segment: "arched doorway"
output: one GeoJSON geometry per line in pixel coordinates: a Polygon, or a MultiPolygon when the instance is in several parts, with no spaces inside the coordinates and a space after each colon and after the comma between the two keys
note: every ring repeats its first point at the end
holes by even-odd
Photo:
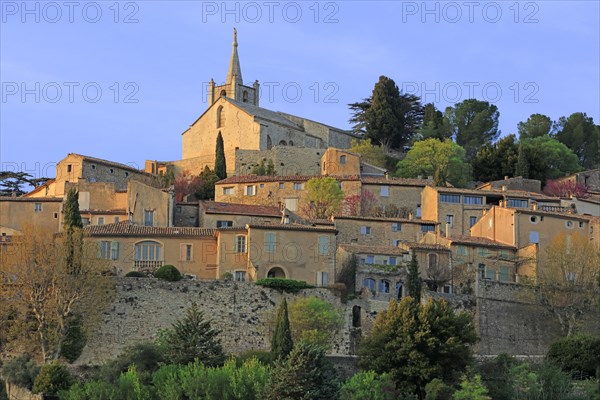
{"type": "Polygon", "coordinates": [[[282,268],[278,267],[274,267],[270,269],[267,274],[267,278],[286,278],[286,276],[285,272],[282,268]]]}

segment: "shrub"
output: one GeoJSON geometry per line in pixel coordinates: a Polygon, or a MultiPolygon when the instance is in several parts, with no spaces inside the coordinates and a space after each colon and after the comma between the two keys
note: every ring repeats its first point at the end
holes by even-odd
{"type": "Polygon", "coordinates": [[[259,350],[250,350],[243,353],[237,357],[236,361],[238,367],[242,365],[249,360],[254,359],[258,360],[261,364],[269,366],[272,365],[275,360],[271,352],[259,350]]]}
{"type": "Polygon", "coordinates": [[[1,374],[6,381],[6,382],[31,390],[33,386],[34,381],[40,370],[40,368],[30,354],[23,354],[5,363],[1,370],[1,374]]]}
{"type": "Polygon", "coordinates": [[[181,280],[182,276],[178,269],[172,265],[164,265],[157,270],[154,274],[154,277],[164,280],[172,282],[181,280]]]}
{"type": "Polygon", "coordinates": [[[233,279],[233,274],[230,272],[226,272],[221,275],[221,280],[228,281],[232,281],[233,279]]]}
{"type": "Polygon", "coordinates": [[[600,366],[600,337],[588,335],[577,335],[562,338],[552,343],[547,354],[547,358],[558,365],[565,371],[570,373],[576,376],[591,377],[595,376],[597,367],[600,366]]]}
{"type": "Polygon", "coordinates": [[[397,399],[397,395],[394,382],[387,374],[378,374],[372,371],[366,371],[357,373],[343,383],[340,389],[340,399],[349,400],[361,400],[365,399],[376,400],[393,400],[397,399]]]}
{"type": "Polygon", "coordinates": [[[293,293],[299,292],[301,290],[315,287],[304,281],[293,280],[289,279],[279,278],[264,278],[256,281],[256,284],[259,285],[284,292],[293,293]]]}
{"type": "Polygon", "coordinates": [[[435,378],[425,386],[425,394],[426,392],[425,400],[451,400],[454,390],[452,386],[448,385],[438,378],[435,378]]]}
{"type": "Polygon", "coordinates": [[[329,347],[335,333],[342,327],[344,319],[343,311],[330,303],[315,297],[304,297],[296,300],[290,304],[289,311],[289,318],[293,342],[303,341],[327,348],[329,347]]]}
{"type": "Polygon", "coordinates": [[[56,361],[52,362],[54,363],[44,365],[35,379],[32,390],[33,394],[41,393],[51,395],[56,395],[59,391],[64,390],[69,388],[73,382],[73,378],[67,369],[56,361]]]}
{"type": "Polygon", "coordinates": [[[124,276],[127,277],[143,278],[147,277],[147,275],[141,272],[137,271],[130,271],[124,276]]]}
{"type": "Polygon", "coordinates": [[[61,350],[61,356],[65,358],[69,363],[73,363],[81,355],[82,351],[86,344],[86,337],[83,329],[81,316],[77,315],[71,318],[68,323],[68,329],[65,336],[61,350]]]}
{"type": "Polygon", "coordinates": [[[117,395],[115,386],[107,382],[99,381],[89,381],[91,382],[77,383],[71,386],[69,390],[61,391],[58,397],[62,400],[117,400],[117,395]]]}
{"type": "Polygon", "coordinates": [[[158,369],[160,364],[164,361],[164,357],[158,348],[154,343],[139,343],[125,349],[117,358],[109,362],[103,366],[100,372],[102,379],[114,384],[118,382],[121,374],[127,372],[128,368],[133,365],[136,367],[136,371],[140,373],[149,373],[158,369]]]}

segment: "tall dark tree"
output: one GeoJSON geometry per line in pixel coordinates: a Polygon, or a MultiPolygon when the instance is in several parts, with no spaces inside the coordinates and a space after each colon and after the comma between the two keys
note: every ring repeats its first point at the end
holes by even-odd
{"type": "Polygon", "coordinates": [[[553,129],[553,123],[551,119],[547,116],[542,114],[533,114],[524,122],[518,122],[518,132],[520,140],[528,138],[532,138],[551,134],[553,129]]]}
{"type": "Polygon", "coordinates": [[[293,348],[293,344],[288,315],[287,301],[284,297],[277,311],[276,321],[271,344],[271,353],[275,359],[286,358],[293,348]]]}
{"type": "Polygon", "coordinates": [[[226,158],[225,157],[223,137],[219,131],[217,138],[216,143],[216,151],[215,170],[215,174],[221,179],[225,179],[227,176],[226,158]]]}
{"type": "Polygon", "coordinates": [[[82,220],[79,208],[79,203],[78,201],[79,197],[78,192],[75,188],[71,188],[67,194],[67,196],[64,205],[63,222],[65,230],[72,228],[82,228],[83,226],[82,220]]]}
{"type": "Polygon", "coordinates": [[[422,280],[419,273],[419,267],[415,251],[413,249],[411,260],[408,267],[408,282],[407,287],[409,296],[413,297],[419,304],[421,300],[422,286],[422,280]]]}
{"type": "Polygon", "coordinates": [[[425,140],[431,138],[437,139],[441,141],[451,138],[452,134],[452,129],[448,119],[441,111],[437,110],[433,103],[429,103],[424,106],[424,114],[422,126],[418,131],[419,135],[415,136],[420,140],[425,140]]]}
{"type": "Polygon", "coordinates": [[[529,163],[527,159],[526,151],[524,147],[523,143],[520,143],[518,147],[518,153],[517,162],[515,168],[515,176],[520,176],[526,179],[529,178],[529,163]]]}
{"type": "Polygon", "coordinates": [[[411,94],[401,94],[398,87],[393,80],[382,75],[375,86],[371,97],[358,103],[349,104],[354,113],[350,121],[355,124],[354,130],[359,132],[364,131],[364,135],[374,143],[381,145],[387,149],[399,149],[409,144],[411,140],[421,125],[423,116],[423,109],[419,97],[411,94]]]}
{"type": "Polygon", "coordinates": [[[496,106],[487,102],[474,99],[468,99],[460,103],[457,103],[454,108],[450,108],[447,112],[454,132],[456,143],[465,148],[467,161],[473,160],[478,150],[486,144],[489,144],[496,140],[500,133],[498,129],[499,117],[499,112],[496,106]]]}
{"type": "Polygon", "coordinates": [[[215,198],[215,186],[216,182],[220,180],[216,173],[207,166],[205,166],[204,170],[200,173],[194,186],[194,194],[198,200],[206,200],[215,198]]]}
{"type": "Polygon", "coordinates": [[[557,123],[558,128],[555,137],[557,140],[564,144],[576,154],[581,164],[584,169],[592,169],[600,167],[600,125],[595,125],[592,118],[587,116],[586,113],[577,112],[572,114],[567,118],[562,116],[557,123]]]}
{"type": "Polygon", "coordinates": [[[476,181],[487,182],[502,179],[506,176],[513,176],[515,170],[518,157],[518,146],[515,135],[511,134],[499,140],[493,144],[486,144],[478,151],[476,157],[472,160],[473,176],[476,181]]]}
{"type": "Polygon", "coordinates": [[[67,270],[73,273],[78,273],[81,269],[81,255],[83,248],[83,239],[82,232],[83,224],[79,208],[78,196],[78,192],[75,188],[71,188],[68,193],[64,205],[63,218],[63,222],[65,238],[65,258],[67,270]]]}

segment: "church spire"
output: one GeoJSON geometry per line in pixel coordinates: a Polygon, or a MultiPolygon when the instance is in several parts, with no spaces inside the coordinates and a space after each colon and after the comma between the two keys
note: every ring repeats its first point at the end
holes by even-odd
{"type": "Polygon", "coordinates": [[[240,64],[237,49],[238,45],[237,40],[237,32],[234,27],[234,38],[232,48],[232,53],[229,66],[226,82],[227,84],[232,83],[234,79],[239,81],[240,83],[244,83],[243,82],[240,64]]]}

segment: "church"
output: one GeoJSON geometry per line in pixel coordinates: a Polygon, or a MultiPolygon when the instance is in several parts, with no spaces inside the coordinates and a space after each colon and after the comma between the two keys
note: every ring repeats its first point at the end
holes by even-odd
{"type": "Polygon", "coordinates": [[[149,161],[146,166],[147,172],[158,173],[167,165],[173,166],[175,174],[184,171],[197,175],[206,165],[214,168],[216,140],[219,133],[223,136],[228,175],[236,175],[236,151],[258,151],[256,155],[260,157],[260,151],[270,150],[277,147],[292,147],[308,149],[327,149],[328,147],[349,148],[352,139],[359,138],[350,131],[337,128],[304,118],[260,107],[260,86],[257,80],[251,85],[244,84],[238,51],[237,31],[234,29],[232,52],[225,83],[217,86],[212,78],[208,84],[208,108],[182,135],[182,160],[162,163],[149,161]]]}

